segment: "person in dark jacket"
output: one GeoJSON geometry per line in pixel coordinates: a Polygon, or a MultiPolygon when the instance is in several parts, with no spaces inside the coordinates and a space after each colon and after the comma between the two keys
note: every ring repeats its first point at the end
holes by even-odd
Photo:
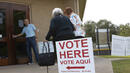
{"type": "Polygon", "coordinates": [[[52,35],[54,41],[66,40],[70,39],[74,39],[75,37],[73,31],[74,31],[74,27],[72,23],[71,22],[68,17],[63,15],[63,11],[59,8],[55,8],[52,13],[53,17],[51,20],[50,25],[49,31],[46,37],[46,40],[49,40],[52,35]]]}

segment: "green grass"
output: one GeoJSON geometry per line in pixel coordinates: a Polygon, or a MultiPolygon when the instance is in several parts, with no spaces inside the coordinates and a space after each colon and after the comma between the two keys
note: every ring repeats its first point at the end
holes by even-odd
{"type": "Polygon", "coordinates": [[[109,58],[130,58],[130,56],[116,56],[106,55],[102,55],[98,57],[109,58]]]}
{"type": "Polygon", "coordinates": [[[130,59],[125,59],[127,60],[122,60],[112,61],[113,69],[114,73],[130,73],[130,59]]]}

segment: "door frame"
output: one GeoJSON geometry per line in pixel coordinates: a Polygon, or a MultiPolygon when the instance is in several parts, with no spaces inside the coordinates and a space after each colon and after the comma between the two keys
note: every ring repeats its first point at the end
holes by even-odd
{"type": "Polygon", "coordinates": [[[20,4],[8,3],[4,2],[0,2],[0,8],[2,9],[6,9],[6,38],[7,39],[3,40],[7,42],[8,54],[8,63],[9,65],[13,65],[16,64],[16,50],[14,42],[12,38],[12,34],[14,33],[14,26],[13,22],[14,24],[13,17],[13,10],[25,11],[26,13],[26,18],[29,19],[29,6],[20,4]]]}
{"type": "MultiPolygon", "coordinates": [[[[8,11],[9,13],[9,10],[8,5],[5,3],[1,3],[0,1],[0,9],[5,9],[5,14],[6,14],[5,18],[6,17],[5,19],[6,19],[5,24],[6,25],[10,24],[9,23],[9,17],[6,16],[10,16],[9,15],[8,11]]],[[[6,33],[6,37],[2,38],[1,42],[9,42],[7,41],[8,37],[8,33],[9,31],[7,26],[5,29],[6,33]]]]}

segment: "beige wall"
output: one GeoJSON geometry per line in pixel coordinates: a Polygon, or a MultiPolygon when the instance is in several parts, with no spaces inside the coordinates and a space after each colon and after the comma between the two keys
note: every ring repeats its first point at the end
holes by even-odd
{"type": "Polygon", "coordinates": [[[31,13],[32,18],[32,23],[36,24],[38,25],[36,25],[40,32],[39,33],[39,39],[40,37],[39,41],[41,41],[46,40],[44,39],[48,31],[50,23],[52,11],[54,9],[52,8],[59,7],[63,9],[67,6],[70,6],[74,8],[74,4],[73,0],[39,0],[35,1],[37,0],[32,0],[31,7],[32,12],[31,10],[32,14],[31,13]]]}
{"type": "Polygon", "coordinates": [[[0,2],[7,2],[12,3],[23,4],[28,5],[29,4],[29,0],[0,0],[0,2]]]}
{"type": "Polygon", "coordinates": [[[76,10],[76,9],[75,5],[76,6],[75,0],[0,0],[0,2],[9,2],[13,3],[22,4],[29,5],[30,11],[30,18],[32,23],[36,25],[36,26],[39,30],[39,31],[38,35],[39,34],[38,38],[39,36],[39,41],[41,41],[45,40],[45,37],[48,31],[50,23],[51,18],[51,14],[53,9],[54,8],[58,7],[64,9],[64,8],[69,6],[70,7],[71,7],[76,10]]]}

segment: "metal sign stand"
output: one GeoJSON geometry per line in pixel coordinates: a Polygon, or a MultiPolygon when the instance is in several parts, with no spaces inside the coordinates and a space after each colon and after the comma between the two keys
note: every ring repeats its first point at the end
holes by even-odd
{"type": "Polygon", "coordinates": [[[99,56],[101,52],[100,51],[99,39],[99,35],[98,28],[97,29],[97,44],[98,48],[99,52],[98,50],[98,54],[99,56]]]}
{"type": "MultiPolygon", "coordinates": [[[[101,53],[101,50],[99,49],[101,49],[99,41],[99,30],[100,29],[96,28],[96,40],[98,51],[98,55],[102,54],[101,53]]],[[[107,35],[107,43],[109,50],[109,54],[111,54],[111,50],[110,39],[110,33],[109,35],[110,31],[107,27],[107,33],[106,31],[107,35]]]]}
{"type": "Polygon", "coordinates": [[[111,54],[111,50],[110,41],[109,35],[110,36],[109,34],[110,32],[108,28],[107,29],[107,42],[109,50],[110,55],[111,54]]]}
{"type": "Polygon", "coordinates": [[[49,73],[48,66],[47,67],[47,73],[49,73]]]}

